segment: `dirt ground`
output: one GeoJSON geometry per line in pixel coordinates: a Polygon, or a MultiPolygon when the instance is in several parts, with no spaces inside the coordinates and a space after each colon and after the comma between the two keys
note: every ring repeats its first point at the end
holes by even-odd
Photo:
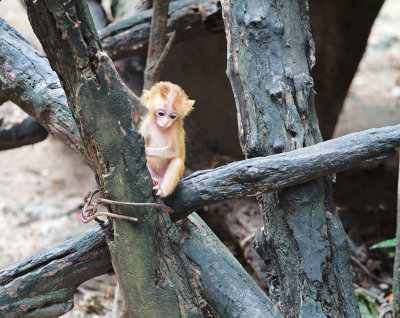
{"type": "MultiPolygon", "coordinates": [[[[0,165],[2,169],[2,178],[0,178],[0,233],[0,270],[33,254],[62,242],[94,225],[83,225],[79,218],[79,209],[82,204],[82,199],[89,189],[95,188],[95,183],[91,171],[74,152],[50,136],[41,143],[12,150],[0,152],[0,165]]],[[[368,47],[357,74],[353,82],[335,132],[335,136],[374,127],[378,127],[400,123],[400,1],[387,0],[373,28],[368,47]]],[[[397,173],[397,162],[393,158],[381,163],[363,167],[338,175],[338,182],[335,188],[336,200],[345,221],[349,219],[349,224],[353,224],[354,216],[364,212],[372,218],[360,218],[364,221],[357,228],[369,228],[367,223],[379,218],[381,222],[389,224],[385,234],[393,235],[395,219],[395,197],[397,173]]],[[[94,280],[80,287],[75,309],[62,317],[108,317],[112,302],[114,278],[108,275],[94,280]]],[[[39,43],[32,32],[20,1],[16,0],[0,1],[0,16],[4,18],[28,39],[35,47],[40,48],[39,43]]],[[[24,113],[11,103],[7,102],[0,107],[0,117],[5,119],[4,125],[10,125],[24,117],[24,113]]],[[[372,230],[376,238],[382,230],[375,225],[372,230]]],[[[348,226],[349,232],[354,231],[354,227],[348,226]]],[[[362,233],[365,237],[369,238],[368,233],[362,233]]]]}

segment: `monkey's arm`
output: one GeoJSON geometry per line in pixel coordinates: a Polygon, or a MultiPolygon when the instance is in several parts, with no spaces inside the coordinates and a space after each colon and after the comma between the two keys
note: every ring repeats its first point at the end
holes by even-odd
{"type": "Polygon", "coordinates": [[[160,186],[155,188],[159,191],[157,191],[157,195],[158,195],[162,198],[164,198],[171,194],[182,175],[184,170],[184,161],[179,157],[175,157],[177,158],[172,159],[169,164],[162,179],[160,186]]]}
{"type": "Polygon", "coordinates": [[[170,159],[174,158],[178,156],[177,150],[169,146],[164,146],[166,147],[153,148],[155,147],[147,147],[146,150],[146,156],[149,157],[155,157],[165,159],[170,159]]]}
{"type": "Polygon", "coordinates": [[[184,131],[182,126],[176,135],[176,138],[174,144],[178,152],[176,157],[170,160],[170,162],[161,179],[160,185],[156,187],[157,191],[157,195],[163,198],[169,196],[173,191],[179,180],[182,177],[184,170],[185,154],[184,131]]]}

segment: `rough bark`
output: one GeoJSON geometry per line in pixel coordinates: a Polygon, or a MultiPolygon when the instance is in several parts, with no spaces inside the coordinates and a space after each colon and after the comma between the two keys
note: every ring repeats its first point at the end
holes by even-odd
{"type": "Polygon", "coordinates": [[[258,229],[263,227],[263,221],[259,211],[258,202],[253,198],[243,198],[215,204],[208,207],[207,214],[201,214],[205,221],[216,234],[220,237],[222,241],[229,244],[230,249],[263,290],[266,292],[271,284],[267,281],[268,277],[263,259],[256,251],[254,247],[254,237],[255,233],[258,229]]]}
{"type": "Polygon", "coordinates": [[[204,286],[205,296],[210,305],[218,312],[221,317],[231,318],[232,317],[253,317],[257,318],[282,317],[278,311],[260,288],[232,255],[230,252],[195,212],[188,222],[183,223],[182,228],[184,233],[181,247],[185,254],[197,268],[201,270],[200,277],[204,286]]]}
{"type": "MultiPolygon", "coordinates": [[[[0,317],[56,317],[70,310],[73,306],[73,293],[77,286],[86,280],[96,276],[104,274],[112,270],[111,259],[106,242],[106,236],[112,234],[98,227],[87,232],[56,247],[37,254],[20,263],[10,267],[0,272],[0,317]],[[10,292],[18,288],[18,294],[10,292]]],[[[271,317],[281,317],[267,297],[259,288],[217,237],[198,216],[193,214],[194,223],[188,219],[181,227],[183,236],[179,246],[199,273],[205,292],[206,299],[218,312],[221,317],[242,317],[246,316],[258,318],[271,317]]]]}
{"type": "Polygon", "coordinates": [[[315,103],[321,132],[324,139],[331,138],[348,90],[367,45],[367,41],[371,28],[384,0],[342,0],[336,1],[310,0],[310,22],[316,49],[316,64],[312,72],[317,93],[315,97],[315,103]]]}
{"type": "MultiPolygon", "coordinates": [[[[115,60],[134,55],[145,55],[147,52],[147,48],[150,32],[152,8],[139,13],[130,18],[114,23],[102,30],[99,35],[104,49],[114,61],[115,60]]],[[[175,29],[178,31],[176,41],[179,41],[206,33],[210,34],[214,32],[223,30],[219,17],[221,12],[216,0],[209,0],[199,4],[198,0],[184,0],[171,2],[169,9],[169,17],[167,27],[167,32],[171,32],[175,29]]]]}
{"type": "Polygon", "coordinates": [[[69,109],[64,91],[55,72],[51,69],[50,65],[45,55],[38,52],[13,28],[0,18],[0,90],[4,96],[19,106],[27,113],[37,120],[46,130],[72,148],[81,152],[87,160],[87,154],[79,135],[78,129],[69,109]]]}
{"type": "Polygon", "coordinates": [[[48,133],[36,120],[31,117],[28,117],[21,122],[14,125],[8,129],[0,130],[0,150],[12,149],[15,148],[36,143],[42,141],[47,137],[48,133]]]}
{"type": "MultiPolygon", "coordinates": [[[[225,0],[222,5],[228,44],[228,73],[234,93],[238,112],[239,136],[242,148],[247,158],[278,153],[312,145],[322,141],[313,105],[313,81],[308,72],[314,63],[314,48],[308,22],[307,1],[267,1],[262,4],[256,1],[225,0]]],[[[360,317],[354,293],[349,265],[349,253],[347,245],[347,238],[333,205],[330,180],[325,178],[312,181],[277,192],[260,196],[260,207],[264,220],[264,231],[257,232],[255,240],[257,248],[270,268],[271,281],[277,281],[270,289],[270,297],[279,304],[280,309],[285,317],[360,317]]]]}
{"type": "MultiPolygon", "coordinates": [[[[135,202],[155,202],[152,191],[152,182],[146,166],[143,138],[131,125],[130,102],[111,60],[102,50],[85,1],[69,1],[71,2],[53,1],[27,1],[28,14],[33,28],[42,44],[51,65],[58,75],[66,93],[71,112],[79,128],[82,139],[90,155],[91,165],[103,194],[108,199],[135,202]]],[[[208,305],[201,295],[202,286],[197,274],[191,270],[188,260],[176,246],[180,238],[166,211],[146,208],[110,208],[113,212],[137,217],[140,221],[136,224],[114,219],[114,239],[108,241],[114,269],[130,315],[134,317],[177,317],[184,315],[191,317],[203,317],[209,313],[208,305]]]]}

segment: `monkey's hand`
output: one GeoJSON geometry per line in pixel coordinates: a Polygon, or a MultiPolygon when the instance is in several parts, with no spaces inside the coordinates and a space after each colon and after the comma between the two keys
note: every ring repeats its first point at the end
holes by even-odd
{"type": "Polygon", "coordinates": [[[168,192],[167,194],[166,191],[157,183],[158,184],[154,185],[153,190],[157,190],[156,195],[161,197],[162,198],[166,198],[164,197],[168,196],[168,192]]]}
{"type": "Polygon", "coordinates": [[[159,179],[155,178],[152,178],[153,184],[154,184],[153,189],[153,190],[157,190],[156,195],[161,196],[159,197],[165,197],[165,195],[163,196],[164,192],[160,186],[159,181],[160,183],[159,179]]]}
{"type": "Polygon", "coordinates": [[[154,190],[159,191],[160,186],[159,183],[159,179],[155,178],[152,178],[153,184],[154,184],[153,189],[154,190]]]}

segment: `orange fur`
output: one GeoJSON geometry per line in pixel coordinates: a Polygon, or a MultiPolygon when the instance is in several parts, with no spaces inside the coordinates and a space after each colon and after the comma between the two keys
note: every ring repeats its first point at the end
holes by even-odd
{"type": "Polygon", "coordinates": [[[185,152],[185,135],[183,125],[183,119],[192,109],[194,101],[189,99],[185,92],[178,85],[167,82],[159,82],[152,87],[149,91],[144,90],[142,98],[144,105],[148,108],[148,112],[142,121],[140,127],[140,132],[144,136],[146,144],[146,155],[148,168],[153,179],[158,183],[154,187],[160,197],[165,197],[171,194],[182,175],[184,170],[185,152]]]}

